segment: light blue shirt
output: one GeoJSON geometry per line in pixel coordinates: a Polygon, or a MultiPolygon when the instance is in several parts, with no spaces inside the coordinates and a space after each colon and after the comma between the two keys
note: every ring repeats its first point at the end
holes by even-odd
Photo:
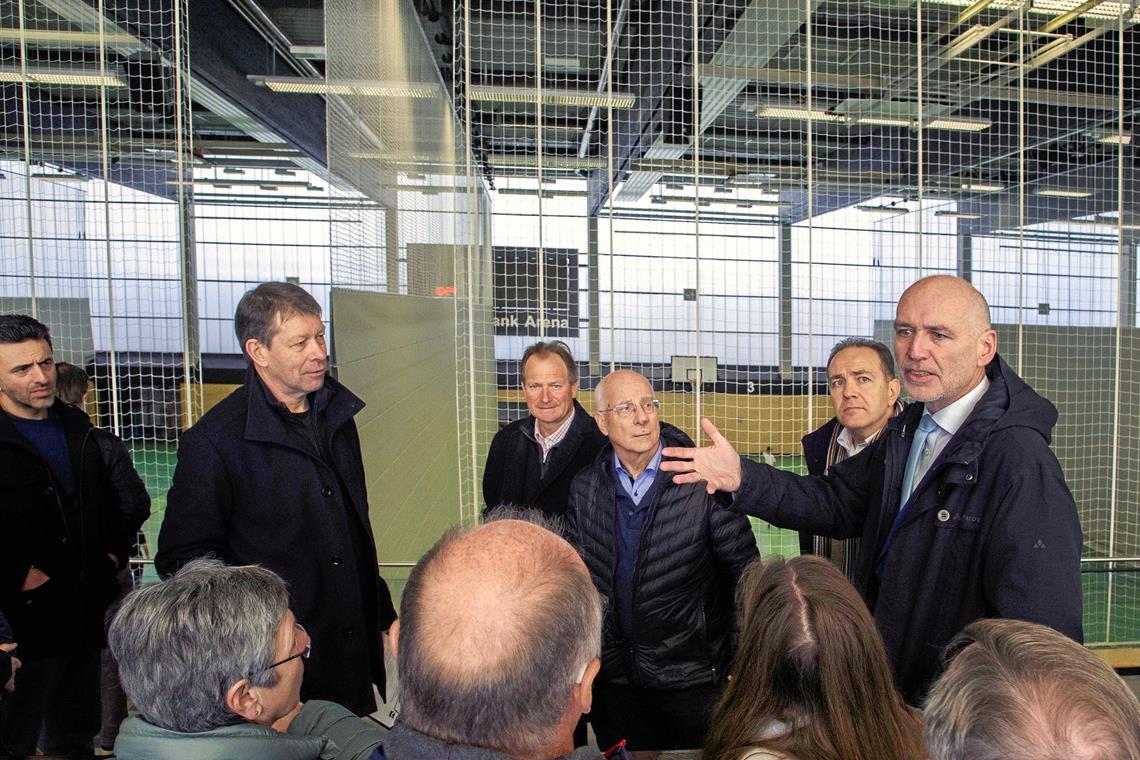
{"type": "Polygon", "coordinates": [[[618,481],[635,504],[639,506],[643,497],[652,486],[663,457],[663,444],[659,442],[657,451],[644,470],[635,478],[626,470],[615,452],[613,456],[618,481]]]}

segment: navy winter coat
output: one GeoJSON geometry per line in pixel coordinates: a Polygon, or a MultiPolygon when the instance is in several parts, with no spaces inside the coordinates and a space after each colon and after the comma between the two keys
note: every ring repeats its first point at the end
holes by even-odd
{"type": "Polygon", "coordinates": [[[353,416],[363,408],[363,402],[331,377],[311,398],[312,412],[325,415],[323,446],[336,471],[296,444],[252,369],[245,384],[221,401],[183,435],[160,535],[155,567],[164,577],[194,558],[213,555],[233,565],[258,563],[281,575],[289,585],[291,608],[312,638],[314,655],[307,663],[302,698],[336,701],[360,715],[375,710],[372,683],[385,690],[380,635],[396,617],[388,588],[379,575],[371,526],[359,440],[353,416]],[[353,532],[365,537],[360,555],[353,532]]]}
{"type": "Polygon", "coordinates": [[[1015,618],[1045,624],[1081,642],[1082,638],[1082,603],[1080,573],[1082,532],[1074,501],[1049,442],[1057,410],[1022,381],[999,356],[986,367],[991,386],[919,484],[887,553],[882,551],[899,506],[901,485],[914,430],[923,412],[923,404],[911,404],[902,415],[891,419],[876,443],[857,456],[832,467],[827,477],[802,477],[743,460],[744,476],[733,506],[779,526],[840,538],[863,537],[855,584],[872,608],[901,692],[911,704],[919,705],[941,668],[941,652],[952,637],[971,621],[985,617],[1015,618]]]}
{"type": "MultiPolygon", "coordinates": [[[[720,683],[732,656],[736,585],[745,566],[759,555],[750,523],[745,517],[727,510],[705,492],[704,484],[675,485],[668,473],[658,473],[655,504],[650,508],[642,530],[634,580],[632,637],[626,638],[621,631],[613,604],[616,561],[616,504],[612,445],[605,445],[589,468],[582,471],[573,481],[567,518],[569,540],[578,548],[598,590],[607,602],[603,621],[602,666],[598,681],[654,689],[683,689],[720,683]]],[[[664,446],[693,446],[692,441],[680,429],[661,423],[664,446]]]]}
{"type": "Polygon", "coordinates": [[[534,437],[535,419],[530,415],[509,424],[495,435],[490,446],[483,477],[483,495],[487,511],[503,505],[537,509],[551,516],[561,517],[566,511],[571,482],[578,473],[592,462],[606,441],[593,418],[578,402],[574,400],[574,419],[564,438],[549,454],[545,476],[541,473],[540,448],[534,437]]]}

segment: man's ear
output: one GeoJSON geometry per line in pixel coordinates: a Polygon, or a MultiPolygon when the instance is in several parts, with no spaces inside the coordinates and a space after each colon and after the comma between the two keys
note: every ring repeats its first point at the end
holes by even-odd
{"type": "Polygon", "coordinates": [[[604,435],[608,438],[608,429],[605,415],[601,413],[595,413],[594,418],[599,429],[602,433],[604,435]]]}
{"type": "Polygon", "coordinates": [[[988,365],[996,353],[997,349],[998,337],[996,331],[992,329],[986,329],[979,338],[979,359],[978,366],[984,367],[988,365]]]}
{"type": "Polygon", "coordinates": [[[265,366],[267,362],[264,355],[266,350],[265,346],[262,342],[255,338],[250,338],[245,343],[244,347],[247,355],[252,363],[259,366],[265,366]]]}
{"type": "Polygon", "coordinates": [[[592,686],[594,681],[600,670],[600,659],[596,657],[587,665],[581,682],[573,686],[572,691],[572,695],[576,702],[581,713],[585,714],[590,712],[592,705],[592,686]]]}
{"type": "Polygon", "coordinates": [[[888,399],[889,401],[888,406],[893,407],[899,397],[901,389],[900,382],[897,378],[889,379],[888,386],[888,399]]]}
{"type": "Polygon", "coordinates": [[[392,624],[388,630],[388,634],[391,646],[391,653],[394,657],[398,652],[398,643],[400,627],[400,620],[397,618],[392,624]]]}
{"type": "Polygon", "coordinates": [[[232,712],[250,722],[255,722],[261,715],[264,709],[256,689],[249,683],[248,679],[243,678],[232,685],[227,691],[225,698],[226,705],[232,712]]]}

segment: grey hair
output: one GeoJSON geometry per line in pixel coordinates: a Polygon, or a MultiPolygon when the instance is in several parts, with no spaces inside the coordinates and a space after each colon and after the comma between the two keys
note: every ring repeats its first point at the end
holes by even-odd
{"type": "Polygon", "coordinates": [[[268,346],[281,322],[295,315],[308,315],[320,317],[322,313],[321,307],[311,294],[295,284],[283,282],[266,282],[245,293],[238,303],[234,318],[235,330],[242,352],[246,352],[245,344],[250,338],[268,346]]]}
{"type": "Polygon", "coordinates": [[[231,686],[247,676],[252,686],[270,687],[278,683],[276,671],[269,668],[275,657],[277,632],[288,609],[288,592],[285,582],[273,572],[258,566],[231,567],[215,559],[200,559],[190,562],[166,581],[143,587],[127,595],[109,627],[109,644],[120,669],[120,678],[125,692],[146,721],[164,729],[192,734],[242,722],[226,705],[226,695],[231,686]]]}
{"type": "MultiPolygon", "coordinates": [[[[566,551],[537,551],[526,557],[512,583],[526,603],[526,614],[511,616],[507,642],[496,642],[507,651],[508,662],[480,671],[472,678],[459,683],[446,662],[440,662],[426,654],[425,638],[441,634],[424,621],[437,594],[435,572],[439,558],[462,539],[480,528],[452,528],[421,558],[407,580],[401,599],[398,655],[401,692],[401,719],[421,732],[446,742],[491,748],[517,756],[530,755],[548,747],[566,710],[569,688],[579,679],[583,667],[601,653],[602,601],[583,565],[567,560],[577,555],[567,543],[566,551]]],[[[557,534],[561,525],[534,512],[500,507],[489,522],[520,519],[557,534]]]]}
{"type": "Polygon", "coordinates": [[[926,746],[931,760],[1140,760],[1140,702],[1118,675],[1095,654],[1050,628],[1024,621],[989,619],[973,622],[948,646],[947,653],[958,652],[929,694],[924,713],[926,746]]]}
{"type": "Polygon", "coordinates": [[[878,355],[886,380],[897,379],[897,372],[895,362],[890,350],[887,346],[880,342],[872,339],[860,337],[848,337],[835,344],[831,350],[825,366],[829,370],[834,359],[841,351],[851,348],[867,348],[872,350],[878,355]]]}

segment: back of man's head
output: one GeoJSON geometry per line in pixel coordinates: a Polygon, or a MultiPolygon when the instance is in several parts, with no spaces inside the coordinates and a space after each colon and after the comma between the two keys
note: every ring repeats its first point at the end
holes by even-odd
{"type": "Polygon", "coordinates": [[[257,566],[231,567],[211,558],[192,561],[166,581],[141,587],[127,595],[109,627],[109,645],[118,663],[123,689],[141,715],[155,726],[178,732],[197,733],[243,721],[227,704],[226,693],[235,682],[247,677],[252,686],[265,687],[276,685],[280,674],[273,664],[277,632],[288,610],[288,592],[285,582],[270,570],[257,566]]]}
{"type": "Polygon", "coordinates": [[[473,530],[449,532],[419,561],[409,577],[402,596],[397,642],[401,697],[401,720],[417,731],[447,743],[490,748],[516,758],[547,757],[565,753],[578,717],[589,705],[589,686],[600,650],[601,601],[582,562],[572,547],[551,531],[533,523],[515,519],[499,519],[473,530]]]}
{"type": "Polygon", "coordinates": [[[75,405],[82,404],[89,388],[90,379],[87,373],[82,367],[66,362],[57,362],[55,366],[56,370],[56,395],[65,403],[75,405]]]}
{"type": "Polygon", "coordinates": [[[989,619],[973,623],[949,645],[948,652],[958,652],[930,693],[924,713],[926,747],[931,760],[1140,760],[1140,702],[1110,667],[1088,650],[1048,627],[1022,621],[989,619]]]}

